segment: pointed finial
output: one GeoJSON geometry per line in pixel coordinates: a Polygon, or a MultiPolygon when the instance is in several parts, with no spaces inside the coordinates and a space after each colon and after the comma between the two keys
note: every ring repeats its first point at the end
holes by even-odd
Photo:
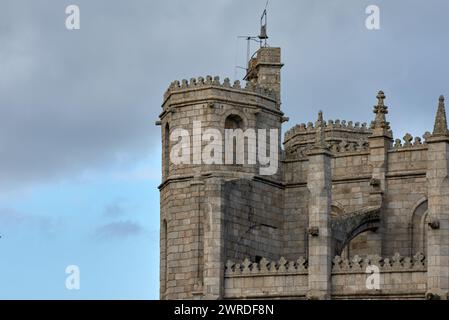
{"type": "Polygon", "coordinates": [[[378,92],[378,93],[376,97],[377,97],[378,102],[378,106],[384,106],[384,101],[386,97],[383,91],[381,90],[379,91],[378,92]]]}
{"type": "Polygon", "coordinates": [[[377,105],[374,106],[373,114],[374,113],[376,114],[375,119],[371,124],[371,128],[374,129],[381,129],[385,131],[385,133],[388,133],[389,128],[390,130],[389,122],[386,121],[386,119],[385,115],[388,114],[388,107],[384,105],[384,101],[386,97],[384,93],[381,89],[376,96],[377,100],[377,105]]]}
{"type": "Polygon", "coordinates": [[[322,123],[323,121],[323,113],[321,109],[318,113],[318,122],[322,123]]]}
{"type": "Polygon", "coordinates": [[[318,118],[316,124],[316,132],[315,147],[318,148],[322,148],[326,149],[327,147],[325,141],[325,124],[323,118],[323,112],[320,110],[318,113],[318,118]]]}
{"type": "Polygon", "coordinates": [[[448,131],[446,115],[444,100],[444,96],[442,94],[439,98],[439,102],[434,126],[433,135],[448,135],[448,131]]]}

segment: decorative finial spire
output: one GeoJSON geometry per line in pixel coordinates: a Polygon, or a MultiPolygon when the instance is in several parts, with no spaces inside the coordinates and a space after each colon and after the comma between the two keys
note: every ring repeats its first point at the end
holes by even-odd
{"type": "Polygon", "coordinates": [[[376,114],[375,119],[371,124],[371,128],[374,129],[379,129],[379,128],[383,129],[386,131],[390,130],[389,122],[386,121],[386,119],[385,115],[388,114],[388,108],[389,107],[385,106],[384,101],[386,97],[383,91],[381,90],[380,90],[377,95],[376,97],[378,101],[374,108],[373,112],[376,114]]]}
{"type": "Polygon", "coordinates": [[[318,118],[316,124],[316,131],[315,148],[327,149],[327,146],[325,142],[325,124],[323,118],[323,112],[320,110],[318,114],[318,118]]]}
{"type": "Polygon", "coordinates": [[[320,110],[318,113],[318,123],[321,123],[322,125],[323,121],[323,112],[320,110]]]}
{"type": "Polygon", "coordinates": [[[444,96],[442,94],[439,98],[439,102],[434,126],[433,135],[448,135],[448,131],[446,115],[444,100],[444,96]]]}
{"type": "Polygon", "coordinates": [[[378,100],[378,106],[384,106],[384,100],[386,97],[383,91],[381,90],[380,90],[377,95],[376,97],[378,100]]]}

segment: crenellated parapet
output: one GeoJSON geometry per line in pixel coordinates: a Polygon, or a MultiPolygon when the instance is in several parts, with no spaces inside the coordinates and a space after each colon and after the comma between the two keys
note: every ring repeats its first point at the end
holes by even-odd
{"type": "Polygon", "coordinates": [[[355,141],[345,140],[347,141],[341,140],[343,141],[332,141],[332,142],[328,144],[331,151],[335,154],[344,153],[363,152],[368,150],[369,149],[369,145],[367,141],[361,140],[355,141]]]}
{"type": "Polygon", "coordinates": [[[422,137],[416,136],[418,137],[413,137],[411,134],[407,133],[403,138],[403,140],[399,139],[395,139],[394,143],[392,147],[392,150],[418,149],[427,148],[427,141],[430,136],[431,136],[430,132],[426,132],[422,137]]]}
{"type": "MultiPolygon", "coordinates": [[[[337,119],[338,120],[328,120],[325,125],[326,131],[339,131],[349,133],[358,133],[362,134],[367,133],[371,133],[367,126],[367,123],[363,123],[350,121],[341,120],[337,119]]],[[[298,135],[306,135],[311,134],[312,136],[315,132],[315,126],[313,122],[297,124],[286,132],[284,138],[286,142],[298,135]]]]}
{"type": "Polygon", "coordinates": [[[203,115],[209,114],[222,115],[231,110],[236,110],[239,112],[249,113],[252,118],[265,114],[276,117],[276,121],[287,121],[280,109],[280,102],[275,92],[271,89],[249,81],[242,85],[238,80],[231,83],[228,77],[221,81],[219,77],[206,76],[205,78],[201,77],[193,78],[189,81],[185,79],[181,81],[173,81],[165,93],[162,105],[162,112],[159,116],[162,122],[167,115],[172,115],[179,114],[175,118],[183,115],[194,107],[196,115],[202,114],[203,115]]]}
{"type": "MultiPolygon", "coordinates": [[[[332,153],[343,153],[364,151],[368,150],[368,143],[367,138],[372,134],[366,123],[341,120],[336,120],[328,120],[325,124],[324,133],[326,145],[332,153]]],[[[307,153],[313,146],[315,142],[316,130],[316,125],[309,121],[307,124],[303,123],[295,126],[286,132],[284,142],[286,159],[298,159],[306,157],[307,153]]]]}
{"type": "MultiPolygon", "coordinates": [[[[426,261],[425,257],[422,253],[418,253],[411,257],[405,257],[397,253],[391,257],[381,257],[377,255],[371,255],[364,257],[356,255],[348,259],[336,255],[332,261],[332,273],[365,273],[368,266],[377,266],[380,272],[417,271],[426,271],[426,261]]],[[[228,260],[225,266],[225,276],[230,277],[258,275],[300,274],[308,274],[308,260],[302,256],[295,261],[286,260],[283,256],[280,259],[275,261],[262,258],[258,263],[252,262],[247,258],[241,262],[237,263],[228,260]]]]}
{"type": "Polygon", "coordinates": [[[422,253],[418,253],[411,257],[404,257],[397,253],[391,258],[383,258],[377,255],[370,255],[366,257],[361,257],[357,255],[349,259],[338,256],[333,259],[332,268],[332,274],[343,273],[366,273],[367,268],[370,266],[377,266],[380,272],[401,272],[424,271],[426,270],[426,261],[425,257],[422,253]]]}
{"type": "Polygon", "coordinates": [[[307,259],[303,257],[298,258],[296,261],[289,261],[282,257],[276,261],[271,261],[263,257],[258,263],[252,262],[247,258],[241,263],[235,263],[229,260],[227,262],[225,266],[225,277],[232,277],[254,275],[268,275],[291,274],[307,274],[308,264],[307,259]]]}
{"type": "Polygon", "coordinates": [[[239,80],[237,80],[232,83],[230,79],[226,77],[222,82],[219,76],[213,77],[209,75],[205,77],[191,78],[190,80],[184,79],[180,81],[176,80],[171,83],[164,95],[164,101],[168,99],[173,93],[183,93],[188,91],[203,90],[210,88],[221,89],[231,92],[250,93],[266,97],[274,100],[277,98],[276,93],[272,90],[252,82],[248,81],[243,86],[239,80]]]}

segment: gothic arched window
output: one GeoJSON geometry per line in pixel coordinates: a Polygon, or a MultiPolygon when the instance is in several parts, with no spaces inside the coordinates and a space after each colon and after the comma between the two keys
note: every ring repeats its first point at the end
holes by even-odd
{"type": "Polygon", "coordinates": [[[243,129],[243,121],[241,117],[237,115],[233,114],[232,114],[228,116],[225,121],[225,129],[243,129]]]}
{"type": "MultiPolygon", "coordinates": [[[[243,131],[243,121],[241,117],[235,114],[230,114],[225,120],[225,124],[224,126],[225,130],[231,130],[242,129],[243,131]]],[[[232,139],[232,164],[237,164],[237,143],[236,139],[232,139]]],[[[227,149],[225,149],[225,158],[226,160],[226,155],[227,149]]]]}
{"type": "Polygon", "coordinates": [[[414,211],[412,216],[411,227],[411,236],[412,256],[419,252],[425,254],[426,254],[427,245],[426,236],[426,225],[428,205],[428,201],[424,201],[416,207],[414,211]]]}

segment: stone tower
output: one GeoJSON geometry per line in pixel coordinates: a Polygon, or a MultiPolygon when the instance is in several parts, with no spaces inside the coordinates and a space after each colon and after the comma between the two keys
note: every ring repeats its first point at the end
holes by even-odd
{"type": "MultiPolygon", "coordinates": [[[[253,163],[255,155],[248,151],[256,147],[256,138],[247,133],[246,129],[275,129],[279,131],[277,147],[269,150],[280,160],[280,132],[282,121],[286,120],[280,110],[280,48],[262,47],[249,63],[246,86],[242,87],[238,80],[231,84],[227,77],[222,83],[218,77],[207,77],[173,82],[165,93],[159,122],[162,134],[162,183],[160,187],[160,245],[160,298],[165,299],[187,298],[192,299],[214,299],[223,297],[224,279],[224,262],[228,258],[239,258],[245,254],[236,250],[240,239],[224,228],[241,229],[261,228],[257,224],[264,211],[256,212],[248,206],[244,211],[224,204],[241,195],[232,192],[246,187],[249,196],[255,192],[264,193],[261,187],[246,183],[259,177],[260,165],[253,163]],[[247,142],[243,151],[232,142],[233,151],[229,160],[221,151],[225,141],[216,141],[218,136],[226,137],[225,129],[239,129],[247,142]],[[174,164],[170,154],[183,155],[183,161],[174,164]],[[205,153],[211,154],[210,148],[216,147],[212,152],[214,161],[204,162],[205,153]],[[184,142],[181,148],[179,140],[184,142]]],[[[261,230],[262,234],[267,233],[267,247],[272,245],[270,230],[261,230]]],[[[248,240],[246,251],[259,244],[248,240]]],[[[247,198],[239,202],[244,208],[245,202],[250,203],[253,199],[247,198]]],[[[272,177],[279,178],[282,173],[279,169],[272,177]]],[[[280,220],[270,224],[280,225],[280,220]]],[[[234,141],[235,136],[231,136],[229,141],[234,141]]]]}
{"type": "Polygon", "coordinates": [[[444,97],[440,95],[433,133],[428,140],[428,165],[426,174],[428,186],[428,205],[429,209],[428,216],[428,226],[429,226],[427,243],[428,261],[428,268],[427,299],[448,299],[449,289],[449,134],[447,124],[444,102],[444,97]]]}

